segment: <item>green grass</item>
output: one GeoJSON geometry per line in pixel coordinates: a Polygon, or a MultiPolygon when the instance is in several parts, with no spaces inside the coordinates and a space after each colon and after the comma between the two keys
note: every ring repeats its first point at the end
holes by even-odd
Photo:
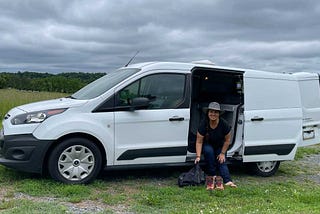
{"type": "MultiPolygon", "coordinates": [[[[295,160],[281,163],[279,170],[274,176],[266,178],[246,175],[244,167],[229,167],[233,178],[238,185],[237,189],[226,188],[226,190],[209,192],[205,190],[204,186],[179,188],[177,184],[177,178],[179,174],[187,170],[187,168],[170,168],[129,171],[105,171],[100,178],[88,185],[67,185],[56,182],[48,177],[15,171],[0,165],[0,213],[71,213],[68,207],[70,204],[81,207],[81,203],[86,202],[95,206],[102,206],[103,213],[119,213],[123,212],[140,213],[209,213],[320,213],[320,184],[311,179],[309,175],[320,175],[320,164],[311,164],[301,159],[312,154],[320,154],[320,145],[298,149],[295,160]],[[53,200],[45,200],[49,197],[53,200]]],[[[3,116],[11,107],[34,101],[66,96],[64,94],[54,93],[30,92],[8,89],[0,91],[0,112],[3,116]]]]}
{"type": "MultiPolygon", "coordinates": [[[[238,185],[238,189],[227,188],[223,191],[215,191],[209,192],[205,190],[204,186],[179,188],[176,183],[178,174],[186,170],[173,168],[157,170],[122,171],[108,172],[103,173],[104,177],[98,179],[90,185],[65,185],[44,177],[31,175],[0,167],[0,189],[7,189],[0,204],[0,212],[9,213],[41,213],[44,207],[50,213],[65,213],[68,209],[64,202],[72,202],[75,206],[83,201],[98,202],[104,205],[105,213],[114,213],[119,207],[123,207],[124,212],[143,213],[259,213],[319,213],[320,207],[320,184],[307,179],[297,179],[297,177],[311,173],[307,168],[303,173],[298,161],[282,162],[279,172],[275,176],[266,178],[253,176],[249,176],[244,173],[244,169],[231,168],[231,174],[238,185]],[[53,197],[55,200],[51,202],[36,202],[30,199],[16,199],[14,196],[17,192],[35,198],[53,197]],[[286,172],[288,170],[298,170],[294,175],[286,172]]],[[[315,169],[320,173],[320,166],[315,169]]],[[[310,154],[309,150],[306,154],[310,154]]]]}
{"type": "Polygon", "coordinates": [[[215,191],[211,192],[207,192],[201,187],[193,187],[181,189],[169,187],[161,188],[145,188],[138,199],[138,204],[136,207],[136,212],[151,213],[212,213],[216,212],[223,213],[301,213],[311,213],[315,210],[320,210],[320,205],[318,202],[320,195],[320,187],[314,188],[314,186],[302,186],[293,182],[283,183],[279,181],[274,183],[266,183],[262,185],[258,184],[252,185],[247,185],[237,189],[227,189],[222,192],[215,191]]]}
{"type": "Polygon", "coordinates": [[[13,200],[9,202],[0,202],[0,212],[4,214],[8,213],[13,214],[41,214],[45,213],[52,214],[63,213],[67,213],[67,211],[66,207],[59,205],[55,203],[39,202],[35,202],[27,200],[13,200]]]}
{"type": "Polygon", "coordinates": [[[320,154],[320,147],[318,146],[310,146],[306,147],[303,147],[299,148],[296,154],[295,159],[298,160],[303,158],[307,155],[318,154],[320,154]]]}
{"type": "Polygon", "coordinates": [[[26,179],[16,184],[16,189],[20,192],[25,193],[31,196],[36,196],[40,197],[44,195],[46,196],[55,197],[59,197],[67,199],[65,200],[67,201],[76,203],[86,199],[92,194],[92,190],[93,189],[88,186],[82,185],[68,185],[55,182],[51,179],[26,179]]]}

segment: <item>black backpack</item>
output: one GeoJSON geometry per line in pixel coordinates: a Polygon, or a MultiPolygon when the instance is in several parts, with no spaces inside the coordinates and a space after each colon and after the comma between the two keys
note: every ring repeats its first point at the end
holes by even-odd
{"type": "Polygon", "coordinates": [[[200,185],[205,183],[205,175],[198,163],[194,165],[192,169],[191,169],[187,172],[181,174],[178,179],[178,186],[180,187],[189,186],[193,186],[200,185]]]}

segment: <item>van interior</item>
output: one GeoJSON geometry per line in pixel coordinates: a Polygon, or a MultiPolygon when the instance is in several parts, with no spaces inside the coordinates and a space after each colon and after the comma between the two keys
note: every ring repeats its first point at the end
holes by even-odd
{"type": "Polygon", "coordinates": [[[232,147],[235,141],[235,132],[236,134],[238,116],[244,101],[243,92],[243,72],[220,69],[214,69],[194,68],[192,71],[192,82],[190,124],[188,142],[188,151],[195,154],[195,146],[197,130],[200,122],[204,119],[206,115],[203,111],[203,108],[208,106],[209,102],[218,102],[221,106],[222,112],[221,117],[225,119],[232,127],[231,134],[232,134],[231,139],[230,148],[232,147]]]}

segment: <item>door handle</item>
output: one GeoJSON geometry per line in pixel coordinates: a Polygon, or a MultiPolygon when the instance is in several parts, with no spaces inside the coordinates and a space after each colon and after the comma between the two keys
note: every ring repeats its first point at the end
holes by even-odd
{"type": "Polygon", "coordinates": [[[250,121],[263,121],[265,119],[262,117],[255,117],[250,119],[252,120],[250,121]]]}
{"type": "Polygon", "coordinates": [[[169,118],[169,121],[183,121],[184,119],[184,117],[173,117],[169,118]]]}

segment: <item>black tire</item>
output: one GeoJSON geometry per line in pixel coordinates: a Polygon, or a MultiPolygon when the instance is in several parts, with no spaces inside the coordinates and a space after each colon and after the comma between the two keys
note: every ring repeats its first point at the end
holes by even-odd
{"type": "Polygon", "coordinates": [[[86,184],[92,182],[97,176],[101,170],[102,166],[102,156],[100,151],[98,147],[91,141],[87,139],[83,138],[71,138],[63,141],[56,146],[51,153],[48,160],[48,170],[51,177],[56,180],[63,183],[70,184],[86,184]]]}
{"type": "Polygon", "coordinates": [[[278,169],[280,164],[280,161],[264,161],[266,162],[261,162],[249,163],[248,165],[250,174],[251,173],[260,176],[264,177],[268,177],[274,175],[278,169]]]}

